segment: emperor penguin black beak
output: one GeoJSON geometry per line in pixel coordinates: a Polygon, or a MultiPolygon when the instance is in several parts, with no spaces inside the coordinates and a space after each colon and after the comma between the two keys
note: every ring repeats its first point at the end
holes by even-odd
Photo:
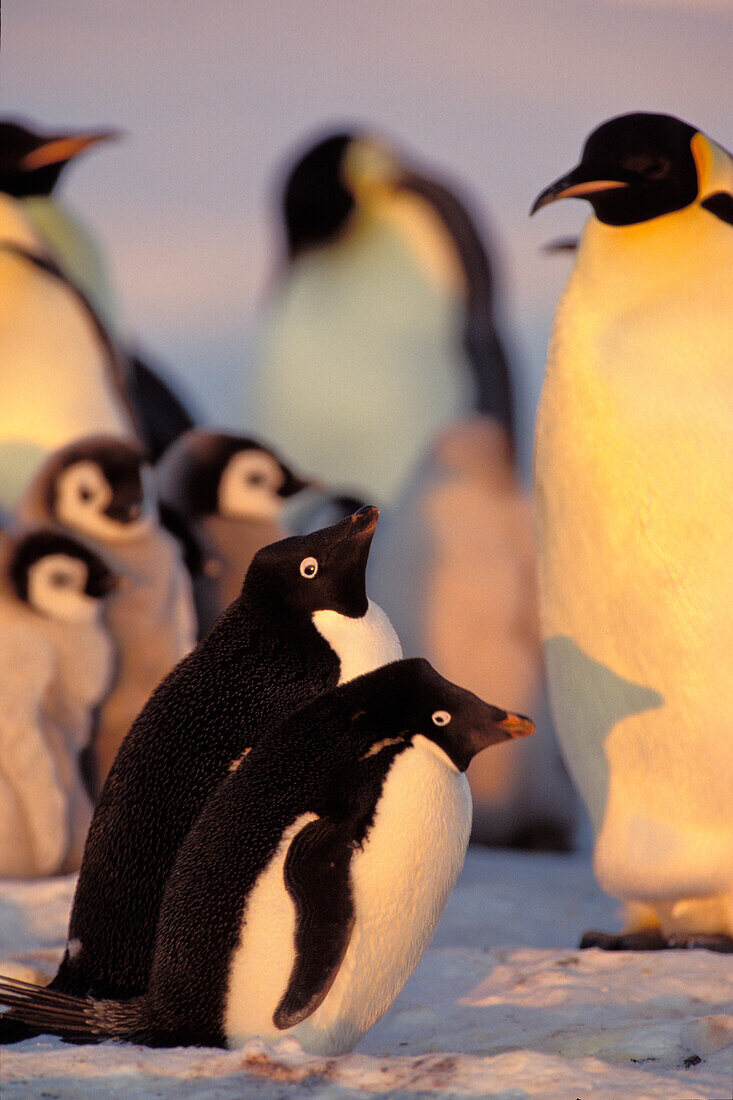
{"type": "Polygon", "coordinates": [[[594,193],[627,187],[628,183],[618,180],[590,178],[588,168],[581,163],[570,172],[557,180],[544,190],[540,194],[535,200],[530,211],[530,216],[534,215],[541,208],[560,199],[575,197],[582,198],[594,193]]]}
{"type": "Polygon", "coordinates": [[[114,130],[103,130],[83,134],[62,136],[51,138],[24,156],[20,162],[20,167],[23,171],[32,172],[50,165],[65,163],[71,160],[92,145],[101,141],[112,140],[118,140],[124,136],[122,131],[114,130]]]}

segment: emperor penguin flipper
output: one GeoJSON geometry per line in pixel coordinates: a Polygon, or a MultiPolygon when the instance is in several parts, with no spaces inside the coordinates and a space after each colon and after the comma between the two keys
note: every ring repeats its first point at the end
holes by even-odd
{"type": "Polygon", "coordinates": [[[273,1016],[274,1024],[282,1030],[296,1025],[312,1014],[322,1003],[334,982],[348,947],[355,920],[349,873],[353,846],[344,833],[343,824],[327,819],[319,819],[306,825],[291,842],[284,866],[284,879],[286,887],[296,907],[297,925],[295,936],[296,957],[286,990],[273,1016]]]}

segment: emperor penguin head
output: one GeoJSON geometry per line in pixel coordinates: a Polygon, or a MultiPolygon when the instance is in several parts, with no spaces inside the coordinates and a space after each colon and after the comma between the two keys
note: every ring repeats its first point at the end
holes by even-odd
{"type": "Polygon", "coordinates": [[[64,168],[82,152],[100,141],[116,138],[118,133],[111,130],[99,130],[80,133],[42,133],[17,120],[5,119],[0,121],[0,190],[18,198],[51,195],[64,168]]]}
{"type": "Polygon", "coordinates": [[[609,226],[621,227],[638,224],[698,204],[715,216],[733,224],[733,165],[730,154],[694,127],[672,116],[663,114],[633,113],[616,117],[602,124],[587,138],[579,164],[544,190],[534,202],[531,213],[561,198],[578,197],[589,200],[598,220],[609,226]]]}
{"type": "Polygon", "coordinates": [[[70,536],[51,530],[41,529],[19,537],[9,560],[8,573],[12,587],[17,597],[39,613],[54,619],[71,623],[89,623],[97,620],[101,607],[101,602],[114,587],[116,578],[100,557],[70,536]]]}
{"type": "Polygon", "coordinates": [[[356,129],[346,129],[327,134],[310,143],[291,167],[283,186],[281,203],[284,222],[288,257],[292,260],[309,250],[333,243],[350,229],[360,208],[399,187],[408,175],[399,158],[386,141],[356,129]]]}
{"type": "Polygon", "coordinates": [[[252,438],[226,433],[191,429],[177,439],[159,461],[156,471],[162,500],[186,517],[200,519],[213,515],[245,520],[275,520],[279,518],[288,499],[305,488],[308,483],[300,478],[270,449],[252,438]]]}
{"type": "Polygon", "coordinates": [[[380,691],[380,708],[385,712],[381,724],[391,732],[393,727],[418,751],[427,752],[441,760],[451,771],[464,772],[476,754],[486,748],[510,739],[530,735],[535,731],[534,723],[528,718],[486,703],[471,692],[445,679],[424,658],[411,658],[385,667],[377,674],[384,683],[380,691]]]}
{"type": "Polygon", "coordinates": [[[366,569],[370,546],[376,528],[379,512],[376,507],[366,506],[334,525],[305,535],[287,538],[259,550],[253,559],[244,582],[243,595],[249,590],[265,589],[269,601],[293,613],[311,618],[320,612],[329,611],[348,618],[363,618],[370,607],[366,592],[366,569]]]}
{"type": "Polygon", "coordinates": [[[116,542],[138,538],[151,527],[155,511],[154,488],[140,448],[133,443],[107,435],[87,437],[72,444],[55,454],[45,471],[48,512],[62,525],[101,541],[116,542]]]}

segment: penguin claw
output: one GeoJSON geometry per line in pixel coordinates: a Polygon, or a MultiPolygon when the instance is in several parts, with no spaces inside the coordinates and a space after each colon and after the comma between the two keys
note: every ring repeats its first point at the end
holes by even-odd
{"type": "Polygon", "coordinates": [[[724,953],[733,953],[733,936],[725,934],[712,934],[694,933],[665,935],[658,929],[648,929],[642,931],[620,934],[611,934],[595,931],[588,931],[583,934],[579,947],[583,949],[595,947],[606,951],[642,951],[672,949],[704,949],[724,953]]]}

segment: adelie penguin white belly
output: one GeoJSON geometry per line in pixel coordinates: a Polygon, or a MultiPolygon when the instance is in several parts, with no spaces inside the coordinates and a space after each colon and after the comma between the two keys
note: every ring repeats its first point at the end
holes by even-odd
{"type": "Polygon", "coordinates": [[[396,999],[426,948],[462,866],[471,827],[472,806],[468,780],[431,740],[417,735],[412,746],[396,756],[385,781],[372,826],[361,848],[355,851],[351,862],[351,885],[356,921],[344,960],[324,1001],[308,1019],[284,1031],[275,1027],[272,1017],[287,987],[294,960],[295,906],[283,889],[283,866],[292,840],[315,815],[303,814],[283,835],[277,854],[253,889],[244,912],[239,947],[231,959],[224,1028],[229,1047],[239,1047],[255,1035],[273,1042],[291,1034],[311,1053],[336,1054],[350,1050],[396,999]]]}
{"type": "Polygon", "coordinates": [[[370,599],[366,613],[360,617],[351,617],[332,610],[318,610],[312,616],[313,624],[338,657],[340,664],[339,685],[344,683],[372,670],[402,657],[402,648],[396,633],[384,611],[370,599]]]}

